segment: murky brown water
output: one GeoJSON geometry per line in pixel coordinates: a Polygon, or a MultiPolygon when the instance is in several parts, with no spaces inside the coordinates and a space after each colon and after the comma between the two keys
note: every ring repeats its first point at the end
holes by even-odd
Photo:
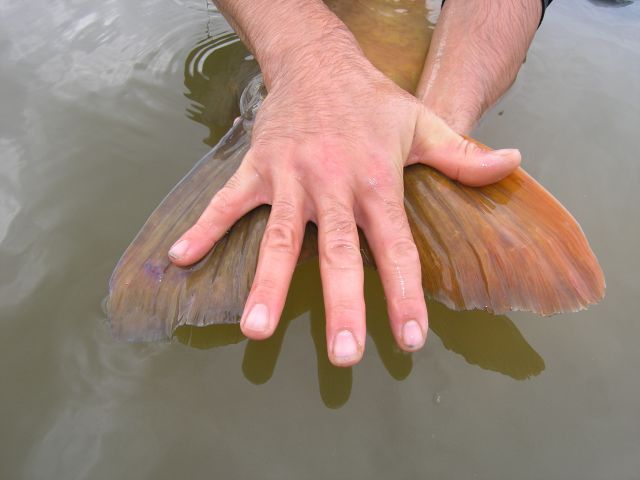
{"type": "Polygon", "coordinates": [[[580,221],[607,275],[608,291],[604,303],[580,314],[543,318],[522,314],[496,318],[482,313],[454,313],[430,304],[431,335],[424,350],[410,356],[397,351],[386,323],[381,289],[372,271],[366,279],[370,339],[361,365],[341,371],[326,362],[321,289],[316,266],[309,263],[298,270],[281,327],[273,341],[248,343],[235,327],[181,330],[171,344],[125,345],[111,339],[102,308],[108,278],[120,254],[160,199],[227,128],[236,112],[240,85],[254,73],[257,66],[213,8],[194,0],[128,2],[124,0],[36,2],[5,1],[0,6],[0,423],[0,479],[227,478],[495,478],[637,479],[640,471],[640,352],[637,314],[640,220],[640,168],[636,145],[640,122],[640,2],[621,8],[602,8],[584,0],[554,1],[515,86],[474,133],[488,145],[521,147],[525,168],[559,198],[580,221]]]}

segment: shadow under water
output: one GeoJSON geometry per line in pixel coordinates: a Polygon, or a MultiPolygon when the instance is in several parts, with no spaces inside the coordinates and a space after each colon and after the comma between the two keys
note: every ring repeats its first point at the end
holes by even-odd
{"type": "MultiPolygon", "coordinates": [[[[338,408],[348,401],[352,384],[352,369],[335,367],[329,362],[326,348],[324,310],[318,264],[317,260],[311,260],[299,265],[295,272],[283,314],[277,329],[271,338],[261,341],[247,340],[242,367],[244,376],[253,384],[265,384],[274,373],[287,330],[292,321],[299,320],[308,312],[310,333],[316,350],[319,391],[325,405],[331,408],[338,408]]],[[[510,319],[505,316],[495,316],[482,311],[454,312],[435,302],[429,302],[430,330],[439,337],[447,349],[460,355],[470,364],[506,375],[519,381],[538,375],[546,368],[543,359],[528,343],[510,319]]],[[[367,331],[384,366],[391,377],[397,380],[402,380],[408,377],[412,370],[412,354],[404,352],[397,347],[389,326],[383,289],[376,271],[368,267],[365,271],[365,300],[367,307],[367,331]]],[[[181,343],[194,348],[206,349],[239,343],[246,340],[238,325],[213,325],[205,327],[183,326],[175,330],[174,337],[181,343]]]]}

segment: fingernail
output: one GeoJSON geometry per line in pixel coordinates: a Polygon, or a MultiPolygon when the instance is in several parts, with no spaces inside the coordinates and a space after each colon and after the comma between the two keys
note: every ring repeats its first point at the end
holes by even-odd
{"type": "Polygon", "coordinates": [[[413,320],[408,320],[402,328],[402,339],[404,344],[409,348],[413,349],[418,348],[422,346],[424,342],[424,336],[421,328],[417,321],[413,320]]]}
{"type": "Polygon", "coordinates": [[[488,153],[496,155],[505,157],[512,156],[519,153],[519,150],[515,149],[502,149],[498,150],[495,150],[487,152],[488,153]]]}
{"type": "Polygon", "coordinates": [[[255,304],[250,311],[245,320],[243,325],[245,329],[250,330],[254,332],[264,332],[268,330],[269,324],[269,314],[268,307],[263,304],[255,304]]]}
{"type": "Polygon", "coordinates": [[[354,336],[349,330],[342,330],[335,335],[333,343],[333,355],[336,360],[341,363],[351,360],[359,356],[358,346],[354,336]]]}
{"type": "Polygon", "coordinates": [[[175,259],[179,259],[183,257],[187,250],[189,246],[188,241],[183,239],[178,241],[170,248],[169,253],[169,257],[175,259]]]}

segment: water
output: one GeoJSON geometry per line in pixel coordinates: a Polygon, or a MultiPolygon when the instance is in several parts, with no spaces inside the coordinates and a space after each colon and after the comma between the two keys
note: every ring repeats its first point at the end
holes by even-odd
{"type": "Polygon", "coordinates": [[[579,314],[542,318],[524,314],[496,317],[480,313],[454,313],[430,304],[431,335],[424,350],[409,356],[396,350],[385,322],[382,292],[373,272],[366,277],[370,336],[363,362],[351,370],[330,367],[324,350],[323,311],[316,265],[306,265],[297,272],[282,326],[272,342],[247,342],[235,327],[180,331],[172,343],[141,345],[119,344],[111,339],[102,306],[111,269],[138,229],[161,198],[228,128],[237,110],[238,84],[255,72],[256,64],[212,7],[196,0],[127,2],[123,0],[36,2],[4,1],[0,7],[0,386],[0,479],[225,478],[494,478],[636,479],[640,470],[640,393],[637,306],[640,259],[636,246],[640,231],[640,171],[635,143],[640,122],[640,3],[611,9],[583,0],[554,1],[514,87],[473,134],[488,145],[521,147],[525,168],[559,198],[579,220],[607,276],[607,297],[601,304],[579,314]]]}

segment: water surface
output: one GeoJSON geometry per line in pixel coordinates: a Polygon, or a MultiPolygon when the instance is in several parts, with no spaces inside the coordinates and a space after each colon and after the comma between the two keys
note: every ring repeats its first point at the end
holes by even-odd
{"type": "Polygon", "coordinates": [[[0,349],[0,478],[52,479],[175,478],[495,478],[636,479],[640,470],[640,393],[637,313],[640,221],[640,168],[636,146],[640,117],[640,2],[614,9],[584,0],[553,2],[514,87],[473,133],[487,145],[521,147],[525,168],[563,202],[581,224],[607,276],[607,297],[601,304],[579,314],[542,318],[525,314],[495,317],[480,312],[458,313],[430,304],[431,333],[425,350],[409,356],[395,348],[387,326],[381,288],[373,271],[366,276],[369,336],[364,362],[352,369],[338,370],[326,362],[321,291],[316,264],[303,265],[297,272],[281,327],[271,342],[247,342],[236,327],[180,330],[172,343],[142,345],[119,344],[110,337],[102,306],[111,269],[152,209],[189,168],[219,139],[235,117],[241,86],[258,67],[218,13],[203,1],[38,1],[0,4],[0,349]]]}

